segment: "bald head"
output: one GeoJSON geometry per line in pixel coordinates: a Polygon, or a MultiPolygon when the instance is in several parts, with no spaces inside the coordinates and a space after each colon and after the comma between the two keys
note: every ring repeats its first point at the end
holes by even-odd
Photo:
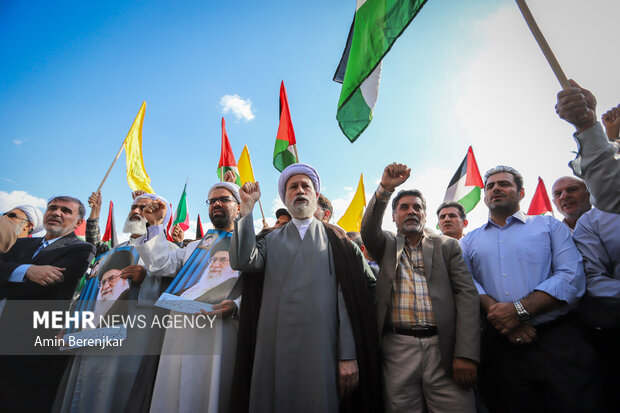
{"type": "Polygon", "coordinates": [[[589,200],[590,194],[583,180],[573,176],[565,176],[556,180],[552,187],[552,195],[554,204],[560,212],[565,218],[569,226],[574,229],[575,224],[581,215],[591,209],[591,205],[589,200]]]}

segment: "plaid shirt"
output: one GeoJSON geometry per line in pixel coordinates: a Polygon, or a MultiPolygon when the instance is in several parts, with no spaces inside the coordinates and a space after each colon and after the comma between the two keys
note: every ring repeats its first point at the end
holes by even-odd
{"type": "Polygon", "coordinates": [[[436,325],[435,318],[425,276],[422,247],[422,238],[419,243],[413,248],[406,240],[403,252],[400,257],[395,279],[394,289],[392,294],[390,320],[392,325],[403,327],[436,325]]]}

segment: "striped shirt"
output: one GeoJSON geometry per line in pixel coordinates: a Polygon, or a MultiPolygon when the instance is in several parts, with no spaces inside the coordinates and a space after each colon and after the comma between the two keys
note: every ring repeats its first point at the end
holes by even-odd
{"type": "Polygon", "coordinates": [[[403,327],[436,325],[436,323],[428,288],[424,267],[422,245],[422,237],[419,243],[413,247],[406,241],[397,268],[394,287],[392,295],[390,319],[391,325],[403,327]]]}

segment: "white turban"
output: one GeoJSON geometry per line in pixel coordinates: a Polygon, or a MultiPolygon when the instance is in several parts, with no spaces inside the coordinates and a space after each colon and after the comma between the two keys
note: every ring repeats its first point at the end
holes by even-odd
{"type": "Polygon", "coordinates": [[[300,163],[296,163],[291,165],[284,169],[281,174],[279,179],[278,186],[279,194],[281,199],[283,203],[285,203],[286,185],[288,181],[291,176],[299,174],[303,174],[309,177],[313,184],[315,190],[317,194],[320,193],[320,178],[318,172],[312,166],[305,164],[300,163]]]}
{"type": "Polygon", "coordinates": [[[146,193],[147,194],[143,194],[136,197],[135,200],[144,199],[148,199],[153,201],[158,199],[162,201],[166,206],[166,214],[164,218],[163,224],[162,224],[164,229],[166,229],[169,221],[171,220],[172,214],[172,208],[170,203],[164,198],[158,195],[154,194],[150,194],[146,193]]]}
{"type": "Polygon", "coordinates": [[[21,205],[14,208],[14,209],[18,209],[22,211],[26,215],[28,219],[33,225],[33,229],[32,233],[36,233],[40,232],[44,229],[43,220],[43,215],[41,211],[37,208],[30,205],[21,205]]]}
{"type": "Polygon", "coordinates": [[[208,198],[210,198],[211,194],[215,189],[222,188],[227,190],[231,192],[237,203],[241,204],[241,199],[239,193],[239,186],[234,183],[228,182],[220,182],[215,184],[209,189],[208,194],[208,198]]]}

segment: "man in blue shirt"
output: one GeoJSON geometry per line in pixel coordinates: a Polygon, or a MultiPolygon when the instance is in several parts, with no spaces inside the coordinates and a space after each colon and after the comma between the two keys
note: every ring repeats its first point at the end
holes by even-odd
{"type": "Polygon", "coordinates": [[[577,223],[573,237],[583,257],[586,276],[586,297],[581,303],[578,313],[580,317],[587,325],[589,334],[602,366],[601,372],[604,396],[607,411],[616,411],[620,405],[620,378],[617,369],[620,364],[620,354],[618,350],[620,346],[620,235],[620,214],[608,213],[595,208],[582,215],[577,223]]]}
{"type": "Polygon", "coordinates": [[[490,411],[513,412],[558,412],[589,411],[596,399],[590,384],[593,376],[594,352],[585,340],[584,333],[569,314],[585,291],[585,281],[582,260],[567,227],[554,218],[547,216],[526,216],[520,209],[520,201],[524,198],[523,179],[519,172],[510,167],[498,166],[488,171],[485,176],[485,203],[489,209],[489,221],[481,227],[469,233],[461,242],[464,258],[474,278],[486,319],[483,324],[480,372],[480,392],[490,411]]]}

